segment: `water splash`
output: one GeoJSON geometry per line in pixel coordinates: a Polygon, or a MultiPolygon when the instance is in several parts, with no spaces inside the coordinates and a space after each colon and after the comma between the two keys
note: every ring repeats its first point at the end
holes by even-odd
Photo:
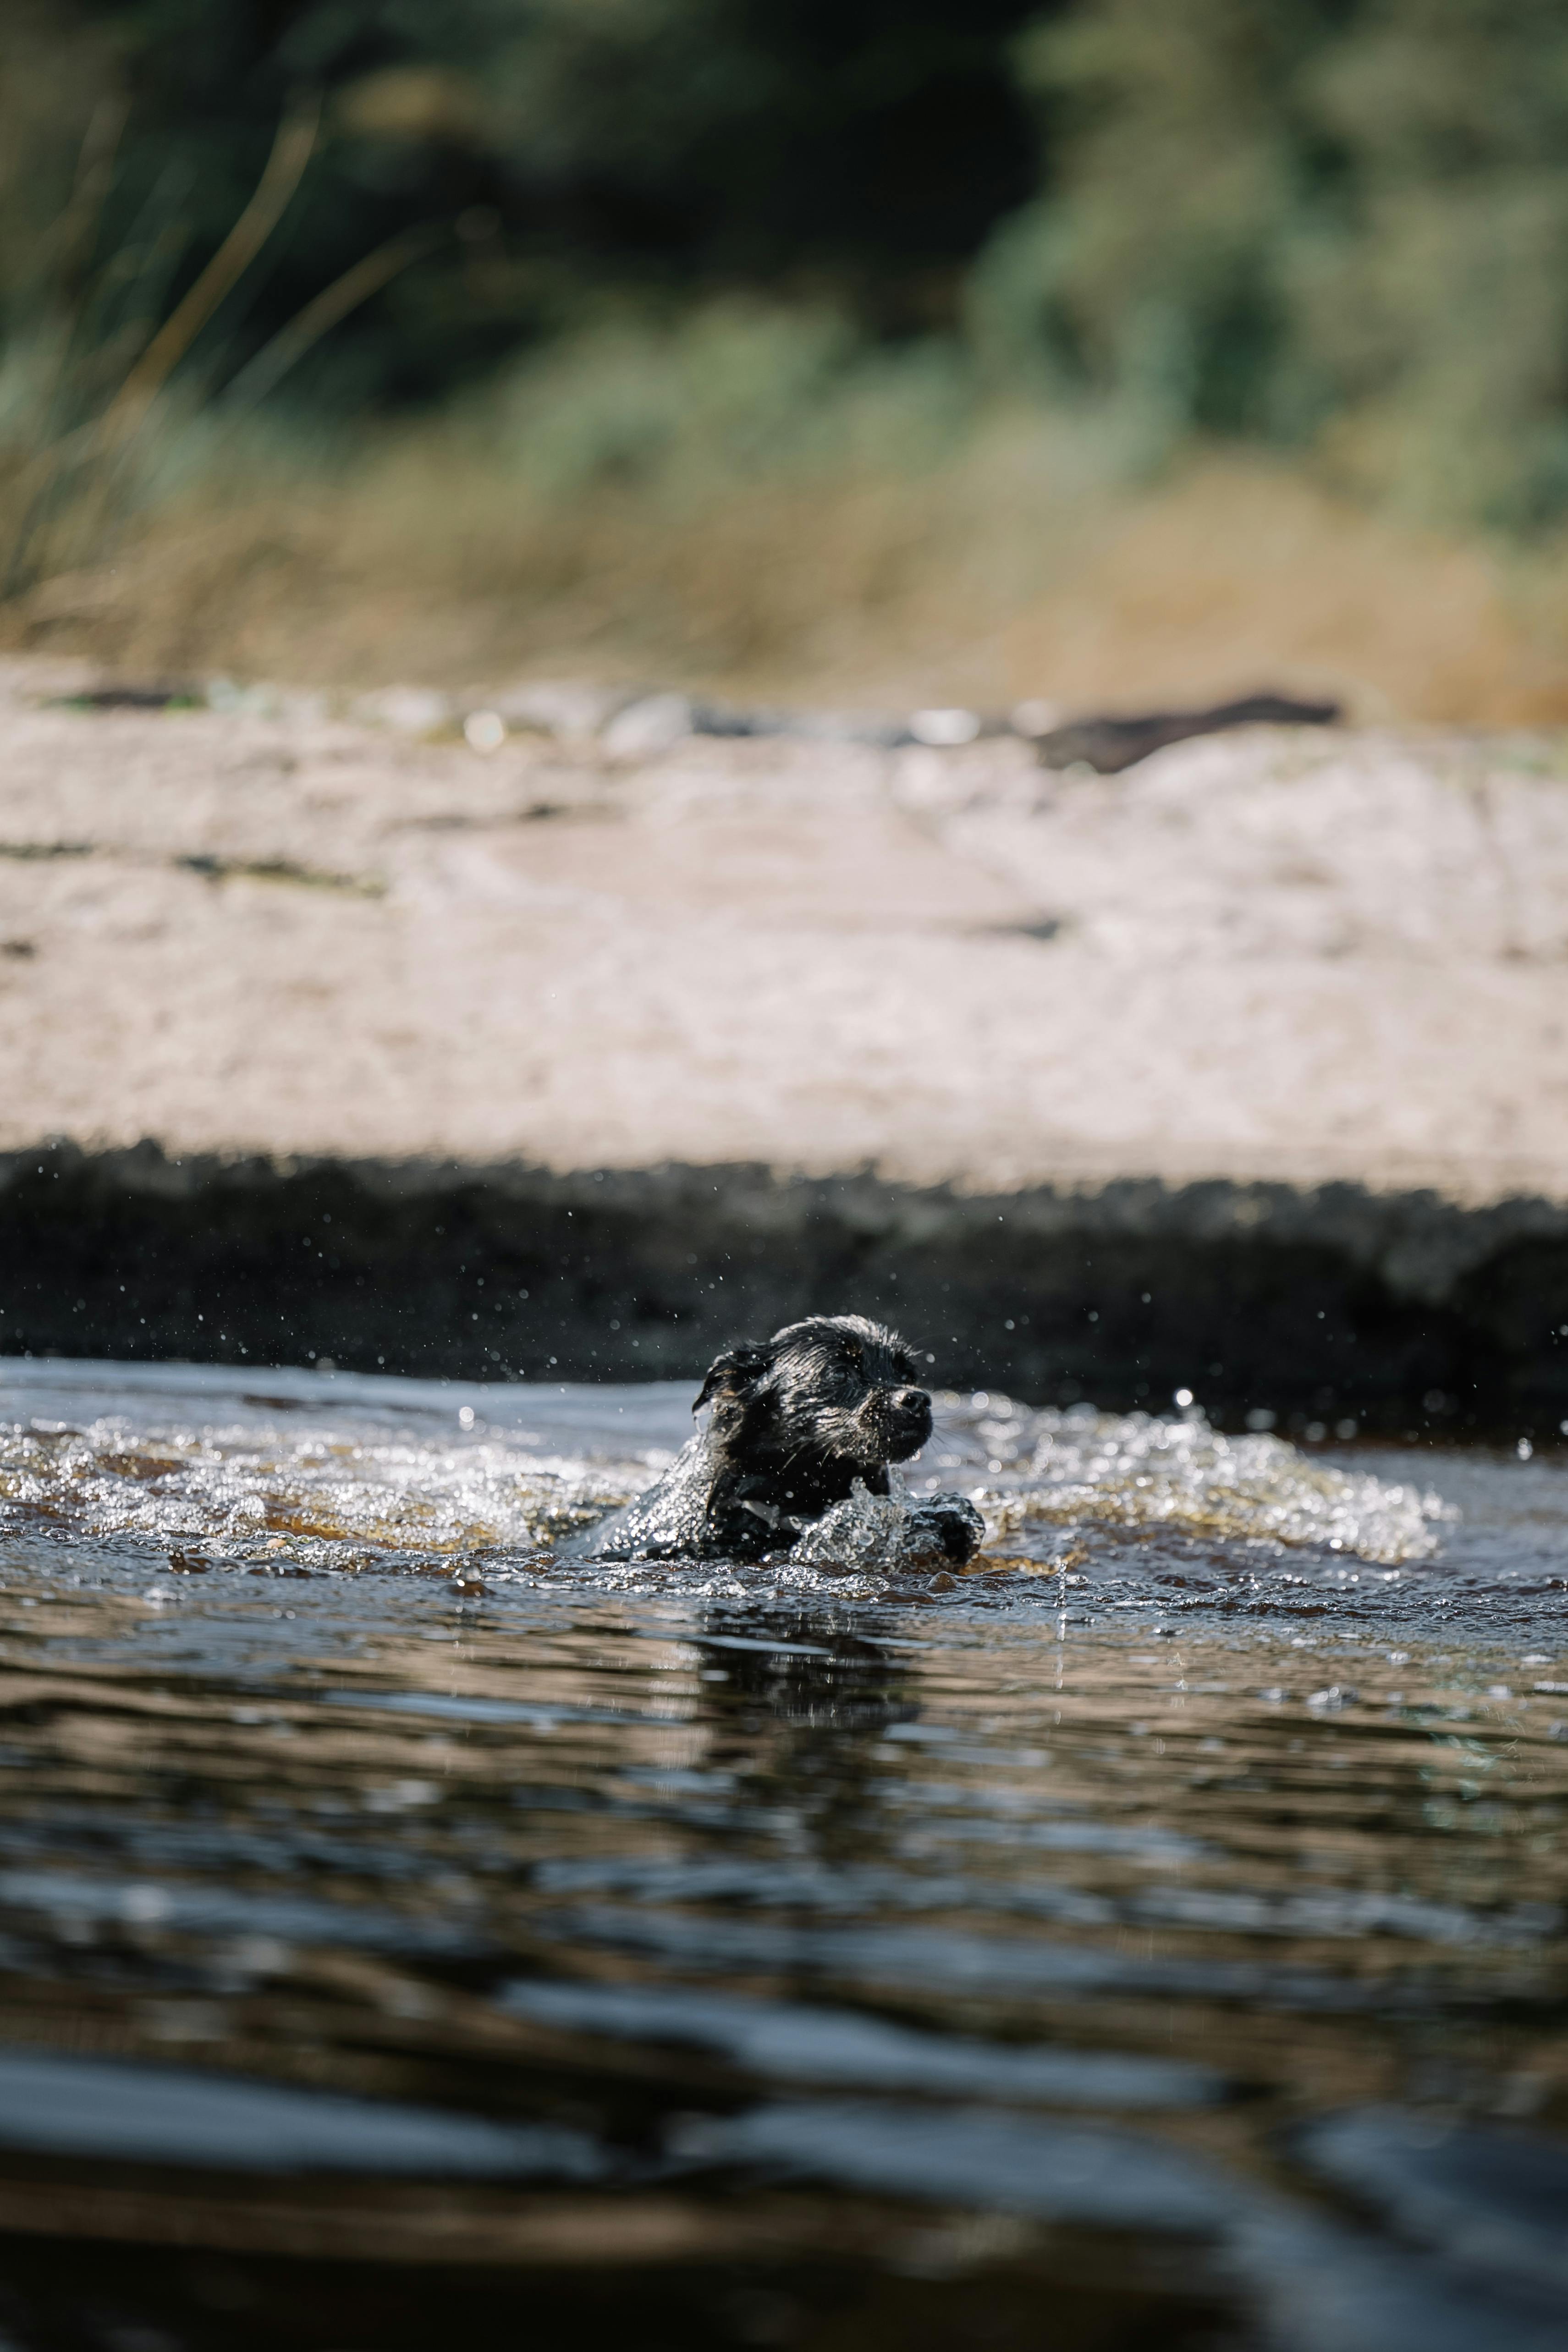
{"type": "Polygon", "coordinates": [[[792,1548],[792,1558],[800,1564],[821,1567],[847,1574],[878,1577],[894,1572],[902,1565],[910,1507],[902,1478],[895,1469],[890,1471],[889,1497],[873,1496],[860,1479],[854,1481],[849,1497],[836,1505],[807,1528],[792,1548]]]}
{"type": "Polygon", "coordinates": [[[455,1444],[416,1436],[381,1441],[325,1423],[289,1432],[223,1424],[148,1431],[116,1416],[79,1429],[36,1423],[0,1431],[0,1515],[13,1523],[49,1528],[67,1537],[193,1549],[215,1564],[289,1560],[314,1567],[353,1568],[389,1554],[437,1566],[474,1554],[543,1552],[626,1498],[640,1474],[629,1467],[617,1477],[577,1459],[541,1456],[494,1439],[455,1444]]]}
{"type": "Polygon", "coordinates": [[[1437,1550],[1437,1527],[1454,1516],[1431,1492],[1313,1461],[1287,1441],[1269,1435],[1226,1436],[1195,1412],[1170,1421],[1138,1412],[1121,1417],[1083,1408],[1022,1413],[1005,1400],[987,1401],[987,1410],[973,1412],[974,1433],[1003,1452],[988,1454],[988,1464],[1013,1465],[1013,1481],[982,1494],[990,1542],[1006,1542],[1037,1522],[1055,1527],[1082,1523],[1126,1530],[1169,1530],[1253,1545],[1320,1548],[1389,1566],[1426,1559],[1437,1550]]]}
{"type": "MultiPolygon", "coordinates": [[[[478,1391],[480,1412],[436,1384],[361,1381],[342,1400],[312,1375],[268,1376],[299,1396],[248,1393],[234,1373],[182,1371],[182,1391],[124,1397],[122,1411],[101,1411],[106,1368],[50,1366],[40,1392],[16,1366],[3,1402],[36,1402],[80,1417],[0,1422],[0,1527],[166,1553],[176,1567],[263,1566],[353,1570],[374,1564],[450,1570],[465,1561],[619,1588],[648,1582],[651,1564],[588,1559],[582,1538],[668,1465],[670,1450],[632,1442],[607,1456],[577,1425],[591,1391],[478,1391]],[[418,1393],[392,1412],[381,1391],[418,1393]]],[[[963,1487],[984,1510],[988,1554],[1060,1569],[1076,1536],[1203,1538],[1252,1557],[1301,1550],[1396,1567],[1432,1558],[1449,1511],[1423,1488],[1314,1460],[1278,1436],[1225,1436],[1193,1411],[1179,1418],[1031,1409],[984,1394],[939,1400],[936,1437],[912,1479],[895,1475],[887,1498],[857,1489],[762,1570],[671,1562],[657,1572],[737,1590],[834,1588],[844,1600],[884,1591],[891,1578],[942,1576],[942,1561],[912,1540],[910,1516],[939,1488],[963,1487]]],[[[672,1436],[689,1418],[689,1391],[673,1389],[656,1399],[672,1436]]]]}

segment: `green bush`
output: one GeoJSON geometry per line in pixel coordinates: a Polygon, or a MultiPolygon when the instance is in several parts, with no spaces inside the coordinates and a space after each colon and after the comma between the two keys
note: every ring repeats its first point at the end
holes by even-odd
{"type": "Polygon", "coordinates": [[[971,417],[970,373],[951,341],[878,351],[833,310],[731,298],[679,311],[663,321],[615,314],[571,335],[511,371],[474,411],[473,422],[501,469],[551,498],[605,488],[662,491],[679,500],[769,472],[785,476],[828,468],[896,470],[930,464],[952,451],[971,417]]]}
{"type": "Polygon", "coordinates": [[[1349,481],[1426,513],[1528,530],[1555,519],[1568,504],[1568,16],[1552,0],[1087,0],[1065,19],[1051,16],[1020,39],[1016,58],[1056,157],[1057,182],[1000,229],[974,272],[971,303],[977,338],[993,366],[1029,368],[1058,387],[1117,404],[1154,454],[1193,432],[1248,435],[1317,449],[1349,481]]]}

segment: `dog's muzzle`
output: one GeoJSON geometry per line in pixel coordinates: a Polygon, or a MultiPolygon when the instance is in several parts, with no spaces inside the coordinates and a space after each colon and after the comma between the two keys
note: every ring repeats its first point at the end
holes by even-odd
{"type": "Polygon", "coordinates": [[[891,1461],[902,1460],[921,1450],[931,1436],[932,1423],[931,1401],[926,1392],[916,1389],[876,1391],[864,1410],[891,1461]]]}

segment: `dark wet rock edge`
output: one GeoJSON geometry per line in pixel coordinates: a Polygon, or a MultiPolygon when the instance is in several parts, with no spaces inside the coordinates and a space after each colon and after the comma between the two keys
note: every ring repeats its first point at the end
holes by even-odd
{"type": "Polygon", "coordinates": [[[1142,1179],[985,1194],[895,1184],[867,1175],[794,1180],[749,1165],[557,1173],[522,1165],[166,1155],[153,1144],[100,1153],[56,1143],[0,1159],[0,1352],[270,1363],[331,1359],[343,1368],[468,1378],[640,1379],[697,1376],[723,1342],[813,1311],[851,1309],[892,1320],[933,1358],[936,1382],[1004,1389],[1031,1402],[1162,1407],[1184,1386],[1220,1421],[1270,1407],[1285,1427],[1354,1415],[1362,1430],[1556,1434],[1568,1399],[1568,1204],[1529,1196],[1469,1209],[1428,1191],[1142,1179]]]}

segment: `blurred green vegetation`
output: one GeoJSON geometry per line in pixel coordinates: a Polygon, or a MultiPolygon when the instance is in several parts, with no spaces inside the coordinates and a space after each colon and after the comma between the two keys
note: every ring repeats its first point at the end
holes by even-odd
{"type": "Polygon", "coordinates": [[[1524,530],[1555,520],[1568,502],[1568,14],[1558,0],[1091,0],[1026,32],[1014,50],[1020,80],[1055,131],[1052,184],[997,231],[975,274],[975,321],[1006,357],[1126,404],[1155,450],[1193,431],[1256,436],[1315,452],[1345,480],[1426,513],[1524,530]]]}
{"type": "Polygon", "coordinates": [[[9,0],[0,94],[0,595],[98,562],[127,520],[198,496],[310,497],[309,480],[439,478],[442,455],[515,489],[518,514],[589,496],[689,515],[739,483],[854,483],[956,466],[1005,503],[1006,467],[970,462],[1002,416],[1020,451],[1054,434],[1067,470],[1126,483],[1216,442],[1281,452],[1325,482],[1426,520],[1528,539],[1568,510],[1568,12],[1559,0],[9,0]]]}
{"type": "Polygon", "coordinates": [[[875,335],[898,335],[953,323],[965,267],[997,219],[1028,199],[1037,180],[1036,126],[1011,69],[1008,43],[1033,13],[1024,0],[33,0],[34,49],[68,49],[70,89],[57,95],[59,153],[43,163],[58,191],[69,180],[89,81],[114,79],[132,100],[101,228],[106,249],[177,224],[176,288],[216,246],[260,173],[280,110],[303,85],[325,93],[324,139],[285,228],[220,325],[226,355],[237,358],[388,236],[428,220],[450,225],[453,245],[359,314],[311,368],[310,399],[384,404],[437,396],[613,299],[662,311],[700,296],[744,289],[790,299],[834,299],[875,335]]]}

